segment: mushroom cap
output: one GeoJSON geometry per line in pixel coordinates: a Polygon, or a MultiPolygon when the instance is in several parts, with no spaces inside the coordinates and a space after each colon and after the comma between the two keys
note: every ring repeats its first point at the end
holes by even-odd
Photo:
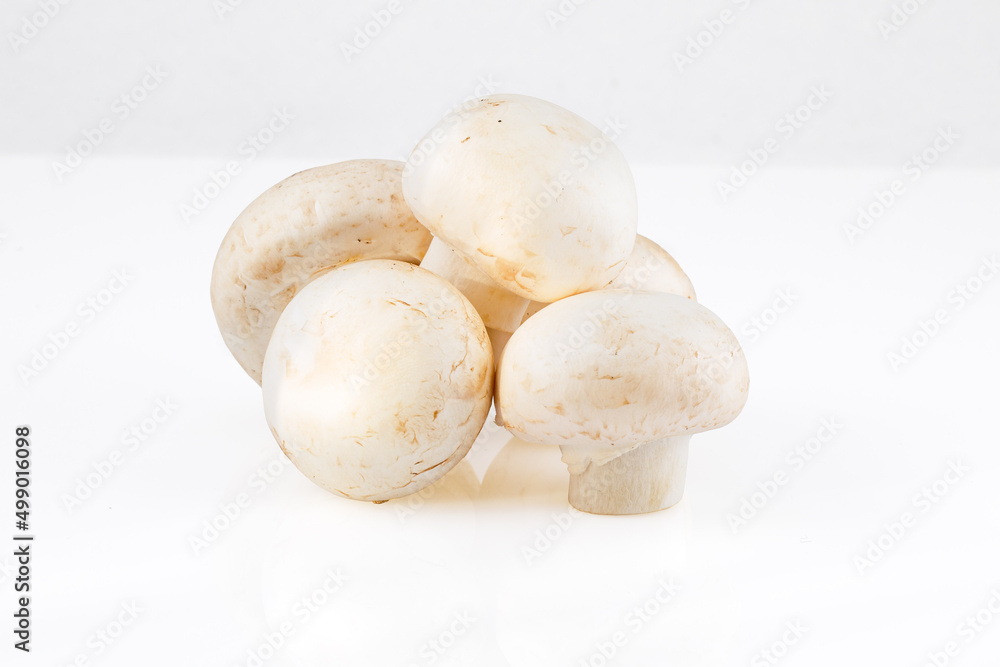
{"type": "Polygon", "coordinates": [[[353,160],[306,170],[293,175],[265,191],[239,215],[224,238],[215,261],[211,283],[211,299],[217,322],[228,348],[247,373],[260,384],[263,357],[274,326],[285,306],[305,284],[328,270],[351,261],[378,258],[418,263],[428,248],[432,236],[415,218],[402,198],[401,181],[403,162],[383,160],[353,160]]]}
{"type": "MultiPolygon", "coordinates": [[[[637,235],[635,245],[621,273],[606,286],[605,290],[625,289],[671,293],[696,300],[696,294],[692,283],[678,263],[667,251],[651,240],[641,235],[637,235]]],[[[548,304],[533,301],[529,304],[523,317],[522,322],[530,318],[548,304]]]]}
{"type": "Polygon", "coordinates": [[[667,437],[692,434],[724,426],[735,418],[746,403],[749,379],[745,357],[734,334],[716,315],[697,302],[674,294],[613,290],[579,294],[549,305],[521,326],[509,340],[498,365],[496,393],[497,421],[517,437],[530,442],[568,446],[612,446],[625,451],[639,444],[667,437]]]}
{"type": "Polygon", "coordinates": [[[637,214],[635,183],[623,154],[597,127],[567,110],[543,100],[519,95],[494,95],[447,116],[425,136],[410,155],[403,177],[404,196],[417,218],[437,236],[468,257],[503,288],[534,301],[551,302],[573,294],[603,288],[622,270],[635,241],[637,214]]]}
{"type": "Polygon", "coordinates": [[[635,245],[622,271],[603,289],[610,290],[625,289],[669,293],[696,300],[696,295],[692,282],[675,259],[658,244],[643,236],[637,234],[635,245]]]}
{"type": "Polygon", "coordinates": [[[266,419],[277,442],[296,467],[322,488],[347,498],[380,502],[413,493],[437,480],[465,456],[485,422],[492,400],[493,360],[489,337],[475,309],[458,290],[429,271],[403,262],[372,260],[347,264],[316,279],[294,297],[279,318],[265,356],[262,385],[266,419]]]}

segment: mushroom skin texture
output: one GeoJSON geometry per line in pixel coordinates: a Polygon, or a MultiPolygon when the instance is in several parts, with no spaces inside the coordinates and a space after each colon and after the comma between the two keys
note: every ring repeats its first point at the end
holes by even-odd
{"type": "MultiPolygon", "coordinates": [[[[675,259],[663,248],[651,240],[641,235],[637,235],[634,248],[622,272],[603,289],[607,290],[626,289],[626,290],[663,292],[682,296],[696,301],[696,295],[692,282],[675,259]]],[[[522,322],[525,321],[548,304],[534,301],[529,304],[522,322]]]]}
{"type": "Polygon", "coordinates": [[[715,314],[696,302],[678,295],[651,292],[611,290],[581,294],[558,301],[535,315],[512,335],[498,364],[496,392],[497,422],[523,441],[560,446],[571,474],[569,500],[576,509],[599,514],[630,514],[661,510],[674,504],[682,498],[689,436],[726,425],[740,413],[748,397],[749,379],[746,359],[734,334],[715,314]]]}
{"type": "Polygon", "coordinates": [[[482,428],[491,405],[494,374],[492,351],[486,330],[474,308],[458,290],[430,272],[410,264],[388,260],[368,260],[337,268],[311,282],[290,302],[276,324],[264,361],[262,382],[265,415],[275,439],[293,464],[317,485],[344,498],[380,502],[414,493],[438,480],[465,456],[482,428]]]}
{"type": "Polygon", "coordinates": [[[260,385],[264,354],[274,326],[285,306],[307,283],[331,269],[352,261],[377,258],[419,263],[430,244],[431,234],[415,218],[402,197],[401,182],[403,162],[384,160],[354,160],[310,169],[293,175],[265,191],[239,215],[224,238],[216,258],[211,281],[212,306],[225,343],[244,370],[260,385]]]}
{"type": "Polygon", "coordinates": [[[511,333],[520,324],[528,299],[548,303],[574,294],[602,288],[622,271],[635,243],[637,216],[635,184],[624,155],[598,128],[582,118],[552,103],[521,95],[493,95],[448,115],[422,139],[409,157],[403,176],[403,195],[416,216],[436,237],[423,265],[453,283],[488,281],[481,291],[490,292],[492,282],[515,297],[509,301],[471,298],[489,328],[511,333]],[[433,247],[442,242],[482,272],[478,276],[433,247]]]}

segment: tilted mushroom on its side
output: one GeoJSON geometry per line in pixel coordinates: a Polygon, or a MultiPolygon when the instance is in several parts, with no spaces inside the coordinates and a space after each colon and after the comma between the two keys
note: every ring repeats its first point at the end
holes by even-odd
{"type": "Polygon", "coordinates": [[[494,368],[491,345],[479,315],[461,292],[434,274],[407,263],[385,260],[368,260],[339,267],[310,283],[288,304],[277,323],[264,359],[262,386],[266,419],[277,442],[296,467],[322,488],[347,498],[379,502],[416,492],[440,478],[465,456],[482,428],[492,403],[494,368]]]}
{"type": "Polygon", "coordinates": [[[683,495],[690,435],[727,425],[740,413],[747,399],[749,378],[745,357],[733,333],[716,315],[693,300],[672,294],[613,290],[580,294],[554,303],[525,322],[511,337],[498,364],[496,392],[497,422],[519,438],[534,443],[560,445],[571,474],[569,501],[576,509],[599,514],[630,514],[654,511],[675,505],[683,495]]]}
{"type": "Polygon", "coordinates": [[[256,382],[261,382],[261,363],[273,328],[284,307],[308,282],[331,269],[352,261],[377,258],[419,263],[431,240],[430,232],[416,221],[403,199],[401,187],[402,162],[382,160],[354,160],[306,170],[293,175],[264,192],[243,211],[226,234],[216,258],[211,281],[212,304],[221,333],[233,356],[256,382]]]}
{"type": "Polygon", "coordinates": [[[529,300],[551,302],[575,294],[601,288],[620,273],[634,245],[637,221],[636,186],[623,154],[596,126],[563,108],[536,98],[518,95],[497,95],[479,99],[474,105],[448,115],[426,135],[410,155],[403,176],[403,193],[413,213],[436,236],[421,265],[460,287],[480,313],[494,340],[503,339],[520,324],[529,300]]]}
{"type": "MultiPolygon", "coordinates": [[[[674,294],[695,300],[696,294],[691,281],[675,259],[659,245],[642,235],[637,235],[634,248],[622,272],[603,288],[607,290],[623,289],[662,292],[674,294]]],[[[524,321],[549,304],[534,301],[529,304],[524,317],[524,321]]]]}

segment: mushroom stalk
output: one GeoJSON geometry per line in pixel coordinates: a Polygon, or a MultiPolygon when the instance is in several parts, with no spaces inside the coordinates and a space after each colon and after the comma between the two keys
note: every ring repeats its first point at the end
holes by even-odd
{"type": "Polygon", "coordinates": [[[486,329],[492,345],[495,364],[499,363],[500,356],[504,348],[512,335],[512,332],[501,331],[501,330],[488,327],[486,329]]]}
{"type": "Polygon", "coordinates": [[[685,483],[690,435],[681,435],[651,441],[628,451],[601,465],[593,461],[581,472],[575,473],[571,470],[569,501],[574,508],[593,514],[616,515],[647,513],[668,508],[678,503],[683,495],[685,483]]]}
{"type": "Polygon", "coordinates": [[[448,246],[444,241],[435,236],[419,266],[436,274],[456,287],[474,306],[486,326],[493,344],[496,358],[512,332],[516,330],[524,316],[529,300],[513,293],[498,284],[462,253],[448,246]]]}

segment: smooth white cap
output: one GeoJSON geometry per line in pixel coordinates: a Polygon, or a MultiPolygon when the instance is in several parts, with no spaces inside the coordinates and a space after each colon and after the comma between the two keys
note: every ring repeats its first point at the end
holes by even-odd
{"type": "Polygon", "coordinates": [[[276,441],[299,470],[325,490],[356,500],[382,501],[413,493],[437,480],[465,456],[483,426],[491,405],[493,382],[493,353],[485,327],[470,302],[455,288],[429,271],[406,263],[384,260],[355,262],[332,271],[310,283],[289,303],[276,325],[263,365],[263,391],[265,414],[276,441]]]}
{"type": "Polygon", "coordinates": [[[622,270],[635,242],[637,215],[635,183],[623,154],[597,127],[567,110],[543,100],[520,95],[494,95],[447,116],[425,136],[410,155],[403,177],[404,196],[417,218],[438,237],[476,263],[490,277],[507,290],[533,301],[551,302],[570,295],[602,288],[622,270]]]}
{"type": "Polygon", "coordinates": [[[430,243],[431,235],[413,216],[401,195],[402,162],[384,160],[354,160],[310,169],[293,175],[264,192],[243,211],[226,234],[216,258],[211,281],[211,299],[217,322],[227,346],[247,373],[260,384],[261,365],[274,324],[289,301],[307,282],[335,267],[359,259],[384,258],[419,263],[430,243]]]}

